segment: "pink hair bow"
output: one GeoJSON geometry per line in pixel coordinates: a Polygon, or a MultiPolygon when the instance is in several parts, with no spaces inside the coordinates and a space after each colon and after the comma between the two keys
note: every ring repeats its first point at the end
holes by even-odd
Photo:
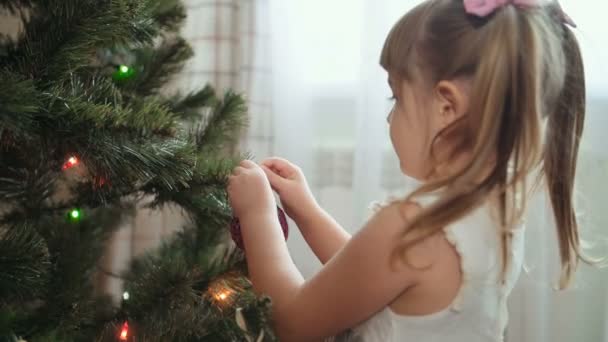
{"type": "Polygon", "coordinates": [[[517,6],[526,7],[531,7],[538,6],[540,2],[539,0],[464,0],[464,5],[467,13],[475,15],[479,17],[485,17],[489,15],[498,9],[508,4],[512,4],[517,6]]]}
{"type": "MultiPolygon", "coordinates": [[[[500,8],[510,4],[521,7],[534,7],[541,6],[544,1],[542,0],[464,0],[465,9],[467,13],[480,17],[485,17],[491,14],[500,8]]],[[[573,27],[577,26],[570,17],[560,7],[563,22],[573,27]]]]}

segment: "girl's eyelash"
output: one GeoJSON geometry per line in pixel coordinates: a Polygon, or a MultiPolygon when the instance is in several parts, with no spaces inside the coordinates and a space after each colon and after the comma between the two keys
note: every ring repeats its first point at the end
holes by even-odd
{"type": "Polygon", "coordinates": [[[396,101],[397,99],[394,95],[387,98],[389,99],[387,100],[392,101],[396,101]]]}

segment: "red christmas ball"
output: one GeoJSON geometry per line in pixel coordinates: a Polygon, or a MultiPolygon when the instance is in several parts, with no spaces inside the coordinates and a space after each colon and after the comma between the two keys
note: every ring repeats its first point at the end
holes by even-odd
{"type": "MultiPolygon", "coordinates": [[[[246,249],[245,248],[243,242],[240,223],[238,218],[234,217],[230,224],[230,230],[231,236],[236,245],[242,250],[246,249]]],[[[282,228],[285,239],[287,241],[289,230],[287,218],[283,210],[279,207],[277,207],[279,221],[282,228]]]]}

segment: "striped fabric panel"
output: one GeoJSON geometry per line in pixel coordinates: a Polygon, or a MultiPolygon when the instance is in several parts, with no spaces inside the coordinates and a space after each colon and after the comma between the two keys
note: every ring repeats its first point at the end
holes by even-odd
{"type": "Polygon", "coordinates": [[[188,19],[182,33],[193,47],[195,55],[188,64],[178,86],[184,91],[192,91],[209,83],[221,92],[231,88],[246,96],[249,109],[249,129],[242,135],[240,150],[251,152],[259,160],[273,154],[274,135],[272,103],[272,74],[270,46],[269,4],[267,0],[187,0],[188,19]]]}

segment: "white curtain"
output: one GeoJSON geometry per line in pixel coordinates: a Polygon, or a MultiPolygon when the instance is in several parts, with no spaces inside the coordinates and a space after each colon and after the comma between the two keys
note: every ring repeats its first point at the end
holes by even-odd
{"type": "MultiPolygon", "coordinates": [[[[274,138],[274,152],[300,165],[306,174],[320,203],[349,231],[356,232],[368,217],[368,204],[391,194],[402,194],[412,188],[412,183],[401,174],[390,145],[385,118],[388,112],[390,91],[386,83],[386,74],[378,65],[380,51],[386,34],[397,18],[421,1],[407,0],[312,0],[300,1],[270,0],[270,24],[272,28],[273,91],[275,119],[274,138]]],[[[534,198],[529,220],[527,268],[512,296],[510,304],[511,319],[508,330],[508,341],[513,342],[608,342],[608,275],[606,271],[587,267],[582,268],[572,289],[565,292],[554,291],[552,287],[557,281],[555,239],[545,197],[534,198]]],[[[605,21],[608,3],[591,1],[562,0],[562,5],[579,26],[577,31],[583,47],[588,79],[588,116],[580,161],[577,198],[584,230],[583,237],[598,244],[607,234],[608,218],[604,198],[608,193],[608,151],[603,137],[608,127],[608,68],[604,62],[608,57],[608,47],[605,43],[608,31],[605,21]]],[[[293,225],[289,245],[297,264],[307,277],[314,273],[321,267],[293,225]]]]}

